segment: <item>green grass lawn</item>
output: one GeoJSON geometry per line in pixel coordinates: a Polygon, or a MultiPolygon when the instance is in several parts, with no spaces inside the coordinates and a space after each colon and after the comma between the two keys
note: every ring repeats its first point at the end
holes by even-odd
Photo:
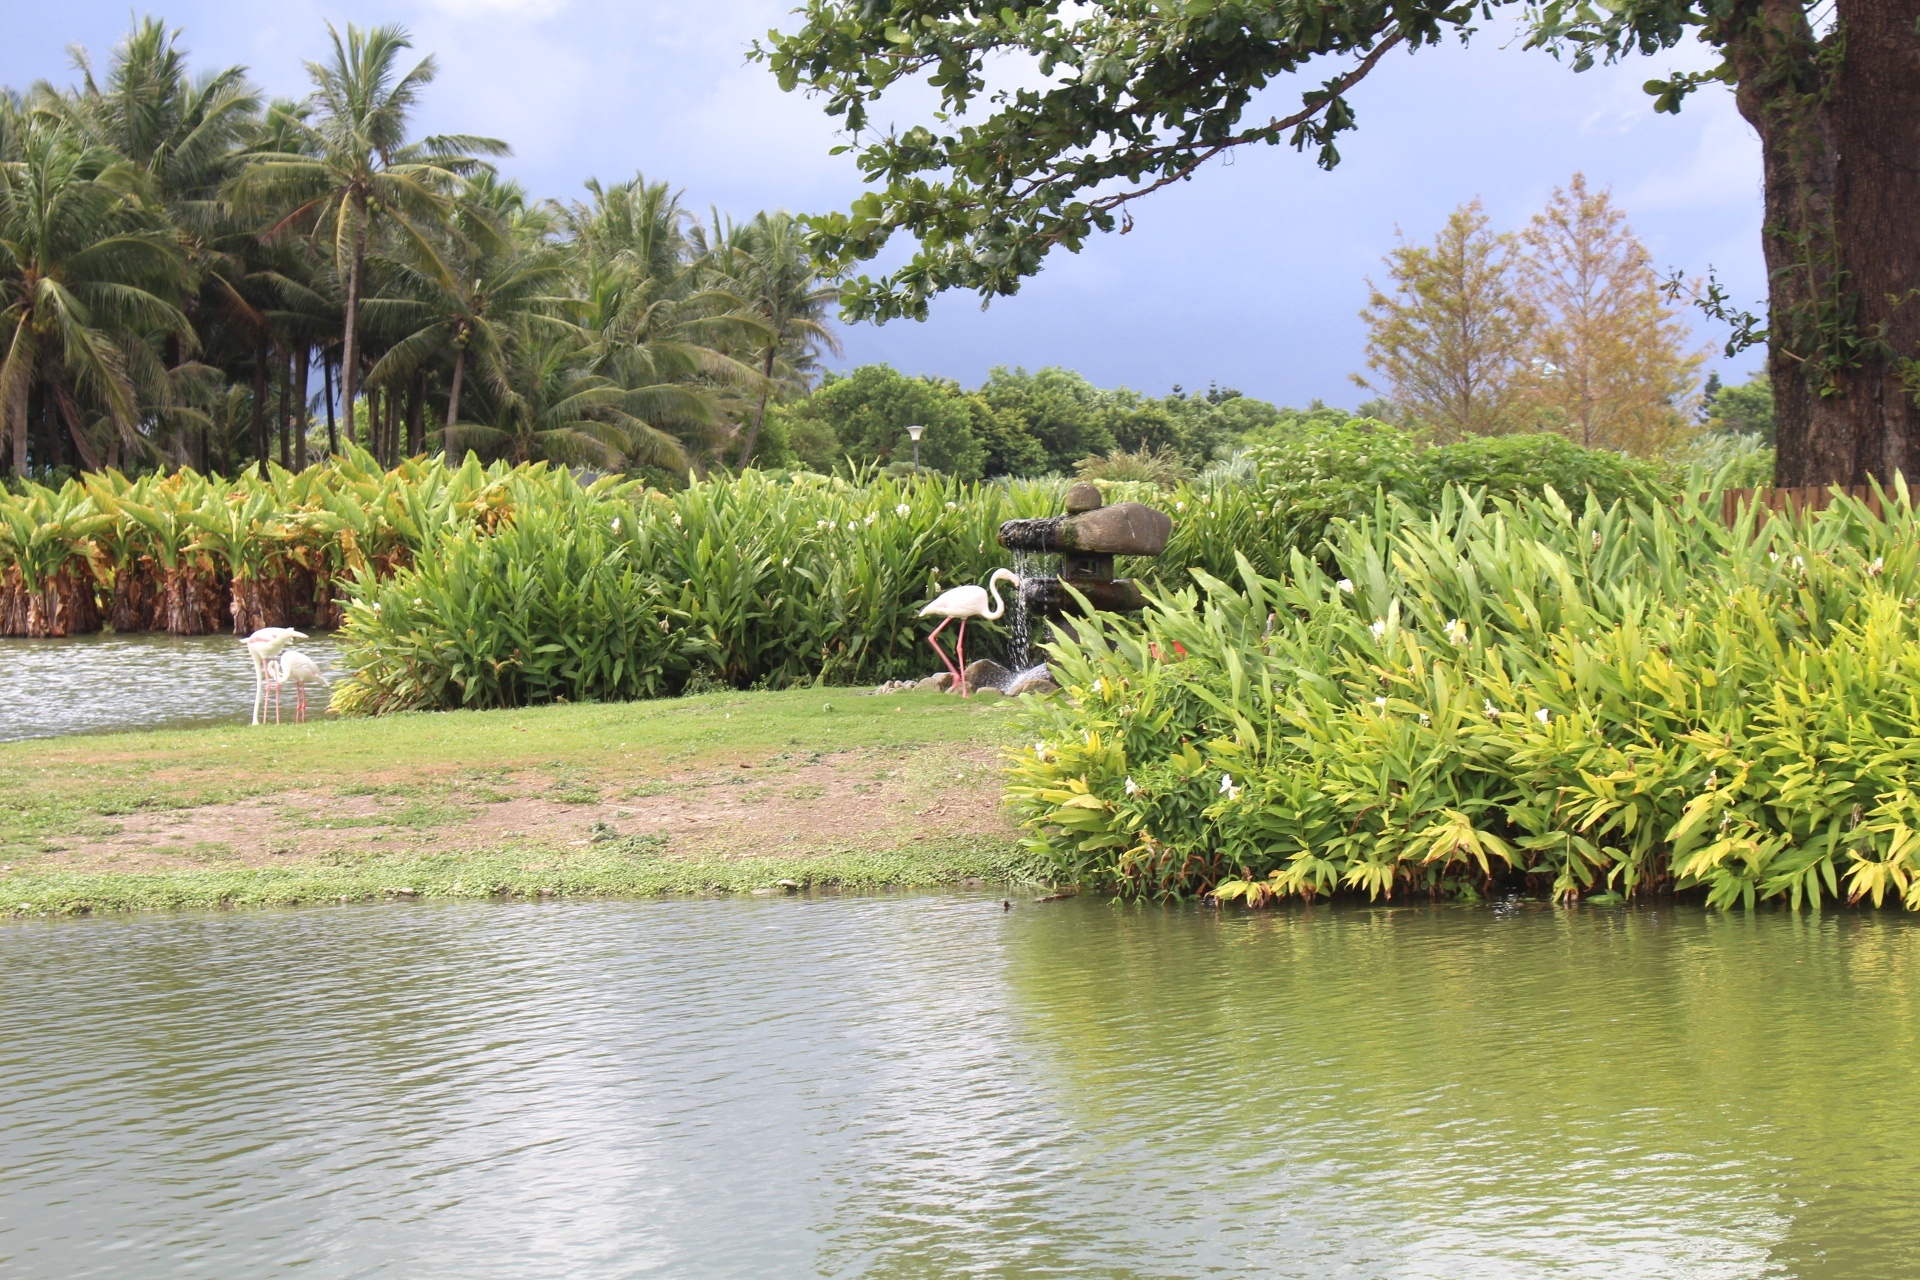
{"type": "Polygon", "coordinates": [[[0,745],[0,913],[19,914],[400,898],[787,890],[788,886],[868,888],[1032,879],[1001,805],[998,761],[1018,713],[1007,701],[912,694],[877,697],[846,689],[772,693],[728,693],[659,702],[420,714],[306,724],[80,737],[0,745]]]}

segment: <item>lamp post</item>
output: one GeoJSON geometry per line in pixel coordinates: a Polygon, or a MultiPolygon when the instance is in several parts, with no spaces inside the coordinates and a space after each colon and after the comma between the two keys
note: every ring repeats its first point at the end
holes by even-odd
{"type": "Polygon", "coordinates": [[[907,425],[907,431],[913,443],[913,461],[916,472],[920,469],[920,460],[919,443],[925,428],[923,424],[907,425]]]}

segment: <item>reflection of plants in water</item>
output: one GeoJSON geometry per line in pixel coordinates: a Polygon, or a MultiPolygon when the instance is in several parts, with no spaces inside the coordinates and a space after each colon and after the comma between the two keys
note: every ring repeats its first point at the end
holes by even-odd
{"type": "Polygon", "coordinates": [[[1502,1258],[1539,1267],[1645,1264],[1639,1274],[1689,1274],[1686,1265],[1742,1261],[1749,1275],[1767,1254],[1812,1262],[1808,1249],[1854,1250],[1863,1275],[1904,1271],[1906,1189],[1920,1184],[1920,1144],[1886,1137],[1914,1131],[1904,1101],[1920,1083],[1919,934],[1899,920],[1613,911],[1291,908],[1259,914],[1105,906],[1083,901],[1016,916],[1007,936],[1010,1004],[1042,1073],[1041,1084],[1080,1135],[1220,1211],[1254,1239],[1311,1236],[1336,1255],[1366,1246],[1390,1257],[1439,1239],[1455,1270],[1465,1257],[1502,1258]]]}

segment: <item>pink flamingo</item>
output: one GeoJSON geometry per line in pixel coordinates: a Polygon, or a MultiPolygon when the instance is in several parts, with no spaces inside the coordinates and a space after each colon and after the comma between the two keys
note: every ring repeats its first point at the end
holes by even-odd
{"type": "Polygon", "coordinates": [[[294,640],[306,638],[305,634],[291,628],[269,627],[258,630],[241,640],[255,666],[256,680],[253,708],[253,725],[262,725],[265,721],[265,686],[266,664],[290,646],[294,640]]]}
{"type": "Polygon", "coordinates": [[[316,663],[307,655],[297,650],[289,649],[265,663],[265,672],[274,703],[274,721],[278,725],[281,716],[280,689],[284,683],[293,682],[296,687],[296,724],[305,722],[307,707],[307,684],[317,682],[324,686],[329,684],[316,663]]]}
{"type": "Polygon", "coordinates": [[[997,583],[1004,577],[1019,588],[1020,577],[1009,569],[999,568],[990,575],[987,587],[971,584],[951,588],[923,607],[918,616],[938,615],[944,619],[928,637],[928,642],[953,675],[956,688],[962,696],[969,696],[965,676],[964,639],[967,620],[974,618],[999,619],[1006,606],[999,593],[997,583]],[[956,650],[959,666],[937,645],[937,635],[957,617],[960,621],[956,650]]]}

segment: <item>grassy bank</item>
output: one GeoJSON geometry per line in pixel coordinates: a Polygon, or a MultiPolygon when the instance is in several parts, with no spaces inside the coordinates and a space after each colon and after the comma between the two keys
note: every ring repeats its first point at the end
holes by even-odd
{"type": "Polygon", "coordinates": [[[912,693],[879,698],[844,689],[706,696],[657,702],[388,716],[373,720],[85,737],[0,745],[0,911],[11,915],[401,898],[729,892],[823,886],[870,888],[1031,879],[1000,801],[1000,754],[1012,716],[1008,703],[912,693]]]}

